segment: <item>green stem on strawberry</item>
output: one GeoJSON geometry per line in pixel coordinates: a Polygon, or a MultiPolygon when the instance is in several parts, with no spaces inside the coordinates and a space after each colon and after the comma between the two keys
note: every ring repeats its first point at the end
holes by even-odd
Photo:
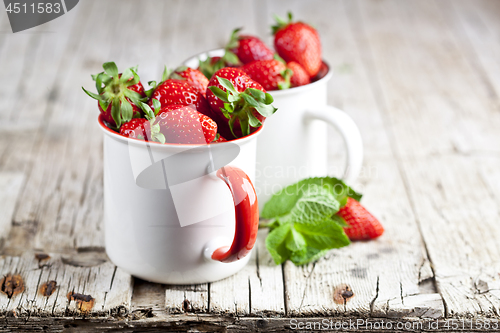
{"type": "Polygon", "coordinates": [[[277,31],[291,23],[292,23],[293,17],[292,13],[288,11],[287,15],[288,21],[287,21],[279,16],[277,15],[275,15],[273,16],[276,21],[276,25],[272,26],[272,32],[273,36],[277,31]]]}
{"type": "Polygon", "coordinates": [[[211,57],[207,57],[207,59],[203,61],[200,60],[198,69],[210,80],[214,73],[218,71],[218,70],[227,66],[238,66],[242,64],[242,63],[238,57],[231,49],[237,48],[239,44],[238,35],[239,31],[243,28],[237,28],[232,31],[229,41],[224,49],[224,55],[214,62],[211,57]]]}
{"type": "Polygon", "coordinates": [[[271,95],[254,88],[248,88],[243,92],[238,92],[229,80],[217,76],[217,79],[221,86],[227,90],[225,91],[215,86],[208,87],[218,98],[224,102],[224,108],[220,109],[224,116],[229,119],[228,123],[230,130],[234,137],[238,137],[234,131],[234,126],[237,119],[241,129],[242,135],[246,136],[250,134],[251,127],[260,127],[263,123],[255,116],[254,111],[264,117],[268,117],[275,113],[277,109],[272,106],[273,99],[271,95]]]}
{"type": "Polygon", "coordinates": [[[168,80],[172,72],[169,70],[168,70],[166,64],[164,67],[164,72],[163,70],[161,81],[157,83],[156,81],[149,81],[148,84],[150,87],[150,89],[146,90],[145,93],[148,98],[150,98],[153,93],[158,86],[167,80],[168,80]]]}
{"type": "Polygon", "coordinates": [[[152,141],[160,142],[162,144],[166,142],[165,136],[160,132],[160,125],[156,121],[156,117],[161,109],[161,105],[159,101],[155,99],[152,100],[153,106],[153,111],[148,104],[141,102],[140,105],[141,109],[144,111],[146,119],[149,120],[151,133],[150,134],[152,141]]]}
{"type": "Polygon", "coordinates": [[[92,98],[97,99],[102,110],[106,110],[111,104],[111,115],[115,123],[117,129],[124,123],[131,120],[134,116],[131,102],[137,105],[147,99],[143,96],[130,88],[140,83],[140,79],[137,73],[137,67],[127,68],[121,75],[116,65],[114,62],[107,62],[103,64],[104,72],[92,75],[92,79],[96,82],[96,86],[97,94],[91,92],[82,87],[83,91],[92,98]]]}

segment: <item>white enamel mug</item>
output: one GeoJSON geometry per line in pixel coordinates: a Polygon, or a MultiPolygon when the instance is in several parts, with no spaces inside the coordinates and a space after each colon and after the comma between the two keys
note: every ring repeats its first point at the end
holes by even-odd
{"type": "Polygon", "coordinates": [[[234,141],[207,145],[158,144],[124,137],[106,127],[99,116],[99,124],[104,133],[104,210],[105,244],[107,254],[113,263],[132,275],[148,281],[172,284],[193,284],[210,282],[225,278],[237,272],[248,262],[251,250],[256,240],[258,225],[258,210],[256,194],[252,184],[255,178],[256,150],[258,131],[249,136],[234,141]]]}
{"type": "MultiPolygon", "coordinates": [[[[287,186],[309,177],[320,177],[328,175],[328,147],[327,130],[328,126],[335,128],[342,135],[347,153],[347,162],[342,177],[347,183],[353,182],[358,176],[362,166],[363,156],[363,147],[360,133],[354,121],[344,112],[327,104],[327,83],[332,75],[328,67],[327,73],[320,79],[310,84],[285,90],[269,91],[274,99],[273,104],[278,110],[274,115],[266,119],[264,128],[257,141],[256,179],[254,183],[259,200],[260,209],[271,196],[287,186]]],[[[200,54],[184,62],[186,66],[196,68],[200,60],[204,60],[208,57],[223,56],[224,50],[219,49],[200,54]]]]}

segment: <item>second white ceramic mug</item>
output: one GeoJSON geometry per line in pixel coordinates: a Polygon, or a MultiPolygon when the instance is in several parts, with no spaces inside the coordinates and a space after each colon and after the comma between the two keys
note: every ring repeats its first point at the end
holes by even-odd
{"type": "MultiPolygon", "coordinates": [[[[257,141],[256,179],[254,183],[259,200],[260,210],[273,194],[278,192],[287,186],[309,177],[328,176],[328,148],[327,127],[331,126],[340,132],[343,138],[347,154],[347,162],[343,174],[334,176],[340,176],[348,183],[353,182],[358,176],[362,166],[363,156],[363,147],[360,133],[354,121],[344,112],[327,104],[327,83],[332,75],[327,63],[325,76],[310,84],[285,90],[269,91],[274,99],[273,105],[279,110],[272,116],[266,119],[264,127],[257,141]]],[[[208,57],[220,56],[224,55],[224,50],[219,49],[202,53],[187,60],[183,64],[189,67],[197,68],[200,60],[204,60],[208,57]]]]}
{"type": "Polygon", "coordinates": [[[272,195],[287,186],[309,177],[320,177],[328,175],[328,144],[327,127],[331,126],[341,134],[345,144],[347,155],[347,161],[343,174],[334,176],[340,176],[348,183],[353,182],[358,176],[362,166],[363,156],[363,147],[360,133],[354,121],[344,112],[327,104],[327,83],[333,74],[328,68],[327,74],[320,79],[310,84],[285,90],[269,91],[274,99],[273,105],[278,108],[277,112],[266,120],[264,129],[258,139],[257,146],[257,162],[255,187],[259,198],[259,205],[261,209],[272,195]]]}

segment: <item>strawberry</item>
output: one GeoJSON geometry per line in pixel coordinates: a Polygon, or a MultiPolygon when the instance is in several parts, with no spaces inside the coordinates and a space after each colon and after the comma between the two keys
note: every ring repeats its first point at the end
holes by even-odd
{"type": "Polygon", "coordinates": [[[237,138],[248,135],[253,132],[262,125],[266,117],[270,116],[277,110],[271,105],[273,99],[260,84],[251,79],[246,73],[239,69],[227,67],[216,72],[209,83],[207,91],[207,98],[214,115],[213,119],[217,122],[221,134],[226,138],[237,138]]]}
{"type": "Polygon", "coordinates": [[[310,83],[310,79],[308,74],[307,73],[301,65],[294,61],[292,61],[287,64],[288,67],[292,72],[293,73],[290,80],[290,83],[292,87],[296,87],[308,84],[310,83]]]}
{"type": "Polygon", "coordinates": [[[345,220],[349,226],[343,229],[347,236],[352,240],[365,240],[377,238],[383,234],[384,229],[380,222],[357,201],[354,199],[349,197],[345,206],[341,208],[337,214],[345,220]]]}
{"type": "Polygon", "coordinates": [[[170,76],[171,79],[184,80],[190,85],[194,88],[205,97],[206,93],[207,86],[209,81],[202,72],[196,69],[190,68],[185,66],[181,66],[176,69],[170,76]]]}
{"type": "Polygon", "coordinates": [[[245,65],[241,69],[244,71],[255,81],[262,85],[265,90],[269,90],[286,89],[290,87],[290,82],[291,72],[284,63],[276,59],[270,60],[258,60],[245,65]]]}
{"type": "Polygon", "coordinates": [[[149,131],[150,133],[150,128],[148,120],[144,118],[135,118],[123,124],[120,128],[120,134],[127,137],[131,138],[135,138],[148,141],[148,137],[150,136],[149,131]]]}
{"type": "Polygon", "coordinates": [[[213,141],[211,142],[216,143],[223,142],[227,142],[227,140],[222,136],[218,133],[217,133],[213,141]]]}
{"type": "Polygon", "coordinates": [[[197,111],[189,105],[176,108],[162,108],[156,117],[156,124],[159,124],[160,132],[164,135],[166,143],[196,144],[211,143],[214,139],[217,132],[217,124],[209,117],[197,111]]]}
{"type": "Polygon", "coordinates": [[[316,75],[316,76],[311,79],[314,81],[318,80],[324,77],[328,73],[329,69],[327,65],[323,62],[322,63],[320,67],[319,71],[316,75]]]}
{"type": "Polygon", "coordinates": [[[84,92],[94,99],[98,100],[98,107],[102,114],[102,119],[106,121],[110,126],[118,128],[124,123],[129,121],[133,118],[137,118],[141,116],[140,108],[136,105],[146,99],[144,88],[136,72],[137,68],[132,67],[127,69],[121,74],[120,74],[116,65],[114,62],[108,62],[103,64],[104,72],[91,76],[96,83],[96,87],[98,94],[92,93],[83,88],[84,92]]]}
{"type": "Polygon", "coordinates": [[[151,100],[156,99],[161,103],[161,107],[174,104],[183,105],[193,105],[196,110],[204,114],[211,114],[210,108],[206,100],[203,95],[184,80],[179,80],[169,79],[156,86],[151,95],[151,99],[149,103],[150,107],[152,104],[151,100]]]}
{"type": "Polygon", "coordinates": [[[322,63],[321,56],[321,46],[319,36],[316,30],[307,24],[300,22],[292,23],[292,14],[288,13],[289,21],[287,22],[281,18],[276,16],[277,24],[272,27],[275,37],[274,42],[276,51],[286,62],[295,61],[303,67],[310,77],[314,77],[318,72],[322,63]]]}
{"type": "Polygon", "coordinates": [[[236,55],[243,64],[247,64],[254,61],[261,60],[273,60],[273,52],[258,38],[254,36],[244,35],[238,35],[240,28],[233,30],[231,35],[230,40],[226,47],[228,49],[236,55]]]}

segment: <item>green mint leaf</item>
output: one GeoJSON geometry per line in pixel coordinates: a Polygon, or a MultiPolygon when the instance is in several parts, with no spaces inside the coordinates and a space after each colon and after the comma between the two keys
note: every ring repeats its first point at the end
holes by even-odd
{"type": "Polygon", "coordinates": [[[277,265],[281,264],[289,258],[291,254],[290,250],[286,246],[286,240],[290,231],[292,225],[288,223],[280,226],[269,233],[265,240],[266,247],[277,265]]]}
{"type": "Polygon", "coordinates": [[[339,248],[350,244],[348,237],[344,234],[343,228],[334,222],[329,218],[325,218],[325,219],[311,223],[295,223],[294,227],[304,238],[308,246],[318,249],[328,249],[339,248]]]}
{"type": "Polygon", "coordinates": [[[273,195],[269,201],[265,203],[261,216],[263,218],[274,218],[285,215],[290,213],[290,212],[307,188],[311,185],[318,185],[323,186],[329,189],[339,202],[341,206],[345,205],[347,197],[351,197],[358,201],[361,199],[361,195],[345,184],[342,180],[331,177],[319,177],[315,178],[310,178],[302,180],[297,183],[290,185],[273,195]]]}
{"type": "Polygon", "coordinates": [[[306,241],[302,234],[297,231],[294,227],[291,227],[286,240],[286,248],[292,252],[296,252],[300,251],[306,247],[306,241]]]}
{"type": "Polygon", "coordinates": [[[303,265],[310,262],[313,262],[319,259],[325,255],[329,250],[327,249],[320,250],[315,248],[310,247],[306,247],[303,251],[294,252],[290,257],[290,259],[294,264],[298,266],[303,265]]]}
{"type": "Polygon", "coordinates": [[[343,228],[349,226],[345,220],[340,216],[336,214],[331,217],[331,220],[338,225],[343,228]]]}
{"type": "Polygon", "coordinates": [[[298,200],[290,212],[291,218],[294,222],[301,223],[313,223],[316,221],[320,221],[330,217],[337,213],[340,207],[339,203],[330,191],[326,188],[312,183],[303,193],[303,194],[298,200]]]}
{"type": "Polygon", "coordinates": [[[107,62],[103,64],[103,68],[104,70],[109,76],[117,78],[119,74],[118,69],[115,63],[113,62],[107,62]]]}

